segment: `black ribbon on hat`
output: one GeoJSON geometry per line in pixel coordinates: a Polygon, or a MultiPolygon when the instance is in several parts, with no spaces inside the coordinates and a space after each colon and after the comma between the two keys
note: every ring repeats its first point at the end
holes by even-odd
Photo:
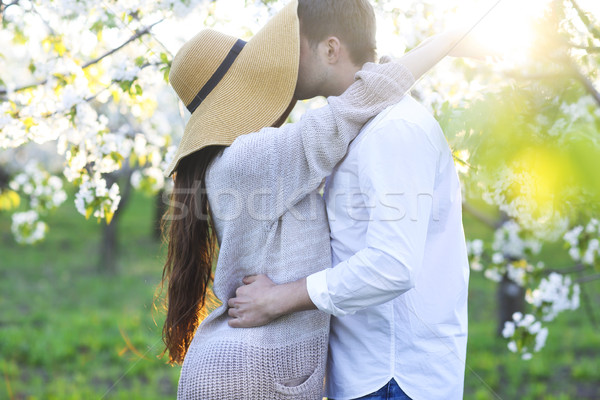
{"type": "Polygon", "coordinates": [[[219,83],[228,71],[239,54],[246,44],[247,43],[239,38],[233,46],[224,60],[215,72],[190,103],[187,107],[192,114],[197,108],[219,83]]]}

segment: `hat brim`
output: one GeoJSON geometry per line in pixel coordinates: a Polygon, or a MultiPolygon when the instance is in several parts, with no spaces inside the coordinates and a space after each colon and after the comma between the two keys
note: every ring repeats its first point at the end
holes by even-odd
{"type": "Polygon", "coordinates": [[[170,176],[176,169],[181,159],[205,147],[215,145],[230,146],[238,136],[259,131],[265,127],[272,126],[281,118],[292,102],[297,82],[300,52],[299,20],[297,14],[297,0],[293,0],[266,24],[244,47],[227,73],[218,85],[194,112],[187,123],[182,140],[172,161],[165,172],[166,176],[170,176]]]}

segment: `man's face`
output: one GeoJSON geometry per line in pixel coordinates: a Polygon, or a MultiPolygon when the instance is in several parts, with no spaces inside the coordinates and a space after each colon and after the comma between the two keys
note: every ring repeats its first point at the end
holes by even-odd
{"type": "Polygon", "coordinates": [[[320,57],[318,46],[311,46],[308,40],[302,34],[300,37],[300,57],[298,78],[295,95],[296,100],[303,100],[312,98],[317,96],[324,95],[327,72],[327,68],[326,64],[320,57]]]}

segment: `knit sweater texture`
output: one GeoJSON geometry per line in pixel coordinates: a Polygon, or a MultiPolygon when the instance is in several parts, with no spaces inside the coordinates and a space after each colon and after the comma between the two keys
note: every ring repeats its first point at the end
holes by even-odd
{"type": "Polygon", "coordinates": [[[299,122],[278,128],[265,128],[258,132],[242,136],[214,158],[207,171],[206,188],[220,250],[214,278],[213,292],[222,303],[199,325],[185,358],[178,387],[178,399],[312,399],[322,399],[329,330],[329,315],[316,310],[300,312],[282,317],[265,326],[256,328],[231,328],[228,324],[227,303],[247,275],[266,274],[277,284],[294,281],[329,267],[331,262],[329,227],[323,200],[317,191],[321,183],[345,155],[349,145],[366,122],[389,106],[398,102],[414,83],[414,78],[403,65],[395,63],[376,64],[368,63],[356,74],[355,81],[345,93],[338,97],[329,97],[327,106],[307,112],[299,122]]]}

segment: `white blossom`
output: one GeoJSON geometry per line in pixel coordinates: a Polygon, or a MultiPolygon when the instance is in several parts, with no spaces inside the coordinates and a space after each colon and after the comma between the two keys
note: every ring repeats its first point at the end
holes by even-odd
{"type": "Polygon", "coordinates": [[[12,225],[11,230],[16,241],[21,244],[34,244],[44,239],[47,230],[47,226],[45,222],[39,220],[39,214],[33,210],[29,210],[31,211],[15,213],[12,216],[12,225]]]}
{"type": "Polygon", "coordinates": [[[522,320],[523,316],[524,315],[520,312],[516,312],[514,313],[513,313],[512,317],[515,322],[520,322],[522,320]]]}
{"type": "Polygon", "coordinates": [[[481,256],[481,255],[483,251],[483,241],[480,239],[474,239],[476,240],[468,241],[467,244],[467,248],[468,254],[475,256],[481,256]]]}
{"type": "Polygon", "coordinates": [[[81,184],[78,192],[75,197],[75,205],[78,212],[87,217],[93,216],[99,219],[107,218],[110,220],[117,209],[121,198],[119,192],[119,188],[117,184],[113,183],[110,189],[107,190],[106,181],[100,177],[95,177],[94,180],[87,179],[81,184]]]}
{"type": "Polygon", "coordinates": [[[546,328],[542,328],[537,332],[536,337],[534,352],[539,352],[544,346],[545,345],[548,334],[548,329],[546,328]]]}
{"type": "Polygon", "coordinates": [[[536,255],[541,249],[541,243],[539,240],[531,239],[523,239],[521,236],[523,231],[520,225],[514,220],[509,220],[502,225],[495,233],[494,236],[493,249],[504,255],[506,255],[515,259],[520,259],[524,257],[527,250],[536,255]]]}
{"type": "Polygon", "coordinates": [[[492,262],[495,264],[502,264],[504,261],[505,260],[503,255],[502,254],[502,253],[497,252],[492,255],[492,262]]]}
{"type": "Polygon", "coordinates": [[[502,280],[502,276],[498,271],[496,268],[487,268],[484,273],[484,275],[486,278],[496,282],[501,282],[502,280]]]}
{"type": "Polygon", "coordinates": [[[62,180],[44,170],[37,162],[31,161],[25,167],[22,173],[18,174],[9,184],[10,188],[15,191],[20,192],[29,200],[29,207],[39,213],[44,215],[60,206],[66,200],[67,196],[63,188],[62,180]]]}
{"type": "Polygon", "coordinates": [[[548,321],[553,319],[561,312],[567,310],[573,310],[579,308],[579,288],[577,284],[573,285],[570,277],[561,275],[554,272],[547,277],[542,279],[538,287],[526,294],[526,301],[537,308],[542,310],[544,314],[543,320],[548,321]]]}
{"type": "Polygon", "coordinates": [[[531,360],[532,358],[532,354],[527,352],[522,354],[522,359],[525,360],[531,360]]]}
{"type": "Polygon", "coordinates": [[[600,226],[597,219],[592,218],[585,227],[580,224],[564,234],[563,238],[569,247],[569,255],[574,261],[581,262],[582,264],[591,266],[595,265],[600,256],[600,226]]]}
{"type": "Polygon", "coordinates": [[[503,329],[502,334],[504,338],[509,338],[513,336],[515,331],[515,326],[514,322],[510,321],[506,321],[503,329]]]}

